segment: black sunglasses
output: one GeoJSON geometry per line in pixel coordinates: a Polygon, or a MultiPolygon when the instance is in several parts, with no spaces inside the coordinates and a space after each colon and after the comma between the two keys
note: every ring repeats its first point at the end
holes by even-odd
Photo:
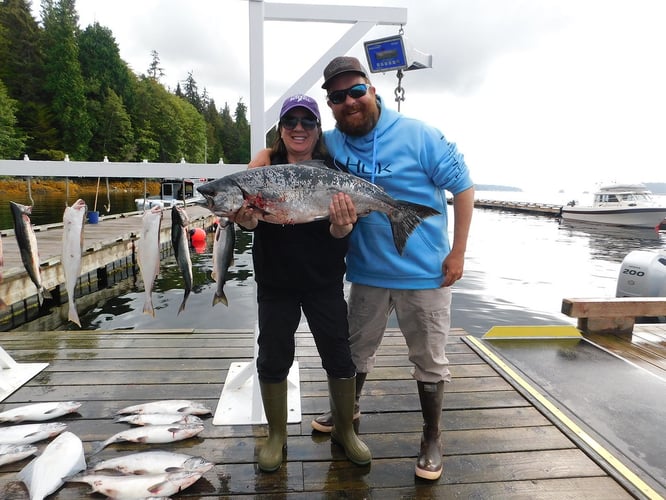
{"type": "Polygon", "coordinates": [[[286,116],[281,119],[280,122],[283,127],[288,130],[294,130],[297,126],[299,122],[300,122],[304,130],[312,130],[316,128],[318,123],[316,119],[312,118],[304,117],[286,116]]]}
{"type": "Polygon", "coordinates": [[[367,92],[369,85],[361,83],[362,84],[357,84],[347,89],[337,90],[329,93],[327,97],[330,102],[334,104],[339,104],[343,103],[348,95],[354,99],[358,99],[364,96],[367,92]]]}

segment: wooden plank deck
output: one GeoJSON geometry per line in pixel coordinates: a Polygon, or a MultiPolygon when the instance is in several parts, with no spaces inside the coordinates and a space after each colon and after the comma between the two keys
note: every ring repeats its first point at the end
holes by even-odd
{"type": "MultiPolygon", "coordinates": [[[[169,445],[112,444],[94,457],[89,456],[96,443],[127,427],[113,422],[114,411],[127,405],[159,399],[194,399],[215,410],[230,363],[253,359],[253,332],[190,331],[151,331],[13,332],[0,334],[0,345],[19,362],[47,361],[51,365],[4,401],[2,410],[35,401],[77,400],[83,403],[79,413],[62,418],[83,441],[89,464],[124,453],[158,447],[203,456],[217,465],[176,498],[218,499],[223,498],[383,498],[553,498],[619,499],[633,496],[528,401],[465,343],[463,330],[453,330],[448,350],[454,381],[447,385],[443,412],[444,472],[439,481],[431,483],[414,478],[414,467],[422,422],[416,386],[411,376],[403,338],[398,331],[389,330],[379,352],[377,368],[370,374],[363,391],[360,432],[373,454],[372,466],[358,467],[347,461],[341,449],[330,442],[330,436],[312,432],[309,421],[328,407],[326,378],[309,332],[297,333],[297,358],[299,362],[302,415],[301,424],[290,424],[287,459],[280,471],[270,474],[259,472],[255,464],[256,448],[265,440],[266,430],[263,425],[215,426],[207,418],[205,431],[196,438],[169,445]]],[[[15,476],[29,459],[0,467],[0,498],[13,500],[29,498],[25,489],[15,476]]],[[[68,483],[49,499],[86,499],[89,488],[84,484],[68,483]]]]}

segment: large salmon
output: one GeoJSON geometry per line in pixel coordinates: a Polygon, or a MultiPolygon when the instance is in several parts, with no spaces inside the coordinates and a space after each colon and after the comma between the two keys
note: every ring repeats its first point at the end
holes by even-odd
{"type": "Polygon", "coordinates": [[[231,174],[198,187],[198,191],[205,197],[208,208],[219,217],[227,217],[235,213],[245,202],[261,214],[261,219],[266,222],[280,224],[299,224],[328,218],[332,195],[343,191],[351,197],[359,217],[367,216],[372,210],[386,214],[390,222],[396,249],[402,254],[407,238],[424,219],[441,213],[430,207],[393,198],[376,185],[356,176],[325,167],[322,161],[307,163],[277,165],[251,169],[231,174]]]}
{"type": "Polygon", "coordinates": [[[193,273],[189,247],[188,233],[189,217],[184,207],[180,206],[174,206],[171,210],[172,223],[171,228],[171,239],[175,257],[183,278],[184,284],[184,296],[178,311],[179,315],[185,308],[186,302],[191,292],[193,284],[193,273]]]}
{"type": "Polygon", "coordinates": [[[152,290],[154,282],[159,273],[160,267],[160,229],[162,217],[162,209],[158,206],[156,206],[145,212],[142,217],[142,225],[141,238],[138,243],[138,260],[140,270],[144,284],[145,294],[145,300],[143,312],[150,315],[155,316],[152,300],[152,290]]]}
{"type": "Polygon", "coordinates": [[[75,290],[77,281],[81,273],[82,263],[83,237],[83,223],[87,208],[85,201],[81,199],[77,199],[71,207],[66,207],[64,212],[63,219],[62,254],[61,260],[65,276],[69,307],[68,312],[68,319],[81,327],[81,325],[75,303],[75,290]]]}
{"type": "Polygon", "coordinates": [[[39,305],[41,306],[45,298],[51,298],[50,294],[43,285],[40,270],[40,262],[38,252],[36,236],[32,227],[29,215],[32,213],[32,206],[26,206],[10,201],[10,205],[13,218],[15,235],[23,264],[30,278],[35,285],[37,289],[39,305]]]}

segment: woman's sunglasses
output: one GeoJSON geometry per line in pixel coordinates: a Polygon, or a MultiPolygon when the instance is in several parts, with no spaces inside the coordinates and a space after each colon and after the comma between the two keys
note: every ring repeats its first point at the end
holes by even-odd
{"type": "Polygon", "coordinates": [[[286,116],[281,119],[280,122],[283,127],[288,130],[294,130],[300,122],[304,130],[312,130],[316,128],[318,123],[316,119],[312,118],[304,117],[286,116]]]}
{"type": "Polygon", "coordinates": [[[347,89],[337,90],[329,93],[327,97],[330,102],[337,105],[343,103],[348,95],[354,99],[358,99],[366,95],[369,85],[367,84],[357,84],[347,89]]]}

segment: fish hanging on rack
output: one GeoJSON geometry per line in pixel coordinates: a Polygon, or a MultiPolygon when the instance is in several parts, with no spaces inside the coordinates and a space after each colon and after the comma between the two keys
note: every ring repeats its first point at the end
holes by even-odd
{"type": "Polygon", "coordinates": [[[40,269],[40,263],[37,245],[37,240],[29,216],[32,211],[32,207],[9,201],[14,223],[14,230],[22,261],[27,272],[30,278],[35,285],[37,289],[39,305],[41,306],[45,298],[50,300],[51,296],[47,289],[43,286],[40,269]]]}
{"type": "Polygon", "coordinates": [[[179,315],[185,308],[186,302],[191,292],[193,283],[193,274],[192,265],[189,248],[188,235],[189,216],[186,211],[185,207],[174,205],[171,210],[172,221],[171,228],[171,240],[177,264],[183,277],[184,285],[184,297],[178,311],[179,315]]]}
{"type": "Polygon", "coordinates": [[[81,327],[81,325],[75,303],[75,293],[77,280],[81,274],[83,244],[84,240],[83,233],[83,225],[87,207],[85,201],[81,199],[77,199],[71,207],[66,207],[64,212],[63,219],[62,253],[61,260],[65,276],[69,307],[68,312],[68,319],[81,327]]]}
{"type": "MultiPolygon", "coordinates": [[[[3,273],[4,259],[3,254],[2,239],[0,236],[0,283],[2,283],[3,279],[3,273]]],[[[1,296],[0,299],[0,311],[6,310],[8,307],[4,301],[1,296]]]]}
{"type": "Polygon", "coordinates": [[[152,290],[154,282],[159,273],[160,265],[160,228],[162,217],[162,210],[158,205],[143,213],[142,220],[142,226],[141,237],[138,243],[138,260],[140,270],[144,284],[145,292],[145,303],[142,311],[155,317],[155,313],[152,301],[152,290]]]}

